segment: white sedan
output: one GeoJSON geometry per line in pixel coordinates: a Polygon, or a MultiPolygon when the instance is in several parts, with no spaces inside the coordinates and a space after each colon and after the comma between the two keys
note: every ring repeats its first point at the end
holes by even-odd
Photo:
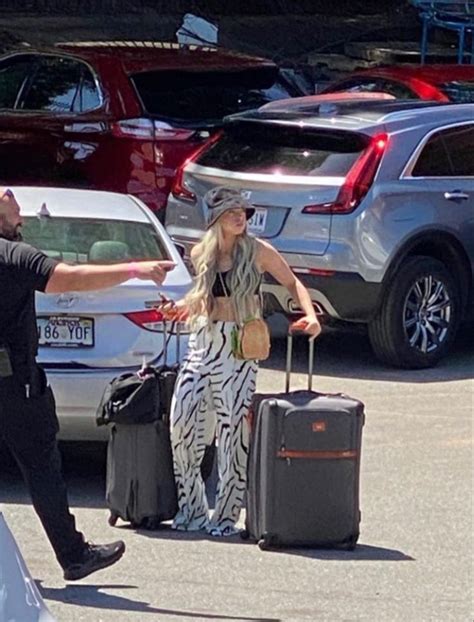
{"type": "MultiPolygon", "coordinates": [[[[168,343],[168,363],[174,363],[177,357],[176,340],[154,307],[160,301],[160,292],[172,299],[180,299],[190,288],[191,278],[176,248],[155,215],[138,199],[128,195],[95,191],[52,188],[19,188],[13,188],[25,219],[23,230],[24,240],[60,261],[75,263],[106,263],[148,259],[169,259],[176,263],[176,268],[167,274],[166,279],[159,289],[154,283],[132,279],[121,285],[105,290],[89,292],[70,292],[66,294],[38,294],[36,302],[39,343],[38,361],[45,369],[54,392],[61,429],[60,438],[64,440],[98,440],[107,438],[107,429],[95,427],[95,412],[105,387],[110,380],[125,372],[138,370],[144,361],[154,364],[163,360],[164,335],[168,343]]],[[[181,337],[181,354],[185,346],[185,337],[181,337]]]]}

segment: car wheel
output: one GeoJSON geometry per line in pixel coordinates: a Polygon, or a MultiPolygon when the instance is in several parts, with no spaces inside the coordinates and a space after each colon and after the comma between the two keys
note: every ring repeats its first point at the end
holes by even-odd
{"type": "Polygon", "coordinates": [[[407,259],[389,283],[377,316],[369,325],[369,336],[375,354],[381,361],[401,368],[426,368],[434,365],[448,352],[456,333],[460,317],[460,298],[457,283],[443,263],[430,257],[416,256],[407,259]]]}

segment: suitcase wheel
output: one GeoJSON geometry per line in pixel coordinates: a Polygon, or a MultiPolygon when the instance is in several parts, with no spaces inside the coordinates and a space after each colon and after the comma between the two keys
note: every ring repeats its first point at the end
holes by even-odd
{"type": "Polygon", "coordinates": [[[343,550],[352,551],[356,548],[356,545],[358,540],[358,536],[352,538],[341,544],[338,548],[343,550]]]}
{"type": "Polygon", "coordinates": [[[259,548],[264,551],[266,550],[270,550],[272,548],[273,540],[272,536],[266,535],[264,535],[257,543],[259,548]]]}
{"type": "Polygon", "coordinates": [[[248,530],[246,529],[245,529],[240,532],[240,538],[243,540],[247,540],[250,538],[250,534],[248,530]]]}

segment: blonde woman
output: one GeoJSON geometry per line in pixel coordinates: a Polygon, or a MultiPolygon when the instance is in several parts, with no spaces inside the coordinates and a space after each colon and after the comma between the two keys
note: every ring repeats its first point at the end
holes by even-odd
{"type": "Polygon", "coordinates": [[[237,189],[219,187],[208,192],[205,197],[208,208],[207,232],[190,253],[196,275],[193,289],[183,301],[162,304],[161,310],[170,318],[186,316],[192,332],[187,353],[176,384],[171,411],[171,435],[175,475],[178,491],[179,511],[173,522],[173,529],[188,531],[205,530],[213,536],[227,536],[235,533],[246,486],[246,476],[249,435],[247,416],[256,384],[257,361],[235,359],[232,350],[232,330],[246,319],[261,315],[259,291],[262,273],[267,272],[283,285],[306,313],[297,326],[314,338],[321,330],[307,290],[295,276],[284,259],[271,245],[248,234],[246,223],[255,210],[237,189]],[[217,423],[218,482],[215,508],[211,519],[200,469],[207,439],[217,423]]]}

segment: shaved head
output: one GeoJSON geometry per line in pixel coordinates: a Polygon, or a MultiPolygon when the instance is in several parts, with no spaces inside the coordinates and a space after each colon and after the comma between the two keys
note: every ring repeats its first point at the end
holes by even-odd
{"type": "Polygon", "coordinates": [[[0,187],[0,237],[2,237],[12,241],[21,241],[22,239],[21,229],[23,222],[23,220],[20,214],[20,207],[12,191],[6,187],[0,187]]]}
{"type": "Polygon", "coordinates": [[[0,212],[4,212],[14,196],[12,192],[9,188],[3,187],[0,186],[0,212]]]}

